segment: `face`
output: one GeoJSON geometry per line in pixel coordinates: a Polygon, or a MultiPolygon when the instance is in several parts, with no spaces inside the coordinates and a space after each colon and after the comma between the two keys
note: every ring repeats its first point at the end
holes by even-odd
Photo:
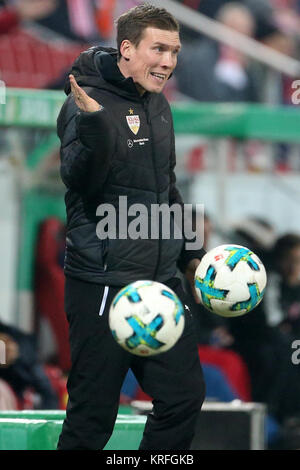
{"type": "Polygon", "coordinates": [[[181,45],[178,32],[174,31],[167,31],[149,27],[145,29],[143,37],[137,47],[132,44],[129,40],[124,40],[121,45],[121,53],[123,58],[129,59],[129,61],[121,60],[119,64],[121,71],[125,77],[132,77],[138,89],[141,94],[147,91],[156,93],[160,93],[163,89],[167,81],[177,64],[177,58],[181,45]]]}
{"type": "Polygon", "coordinates": [[[0,341],[4,343],[5,347],[5,364],[0,364],[0,368],[3,368],[8,367],[14,363],[17,359],[19,355],[19,348],[17,343],[8,335],[4,333],[0,333],[0,341]]]}

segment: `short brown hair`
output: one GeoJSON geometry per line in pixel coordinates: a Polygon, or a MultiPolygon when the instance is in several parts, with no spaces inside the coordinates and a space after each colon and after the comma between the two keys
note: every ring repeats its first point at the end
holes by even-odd
{"type": "Polygon", "coordinates": [[[175,17],[169,13],[166,9],[156,7],[147,3],[146,3],[130,9],[119,17],[116,22],[117,30],[117,43],[119,58],[121,57],[120,48],[122,41],[126,39],[132,42],[137,47],[143,37],[144,30],[148,27],[171,31],[175,31],[179,32],[179,24],[175,17]]]}

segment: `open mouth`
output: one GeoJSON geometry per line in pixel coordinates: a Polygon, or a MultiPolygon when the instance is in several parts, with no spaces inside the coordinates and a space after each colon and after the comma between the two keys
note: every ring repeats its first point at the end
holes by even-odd
{"type": "Polygon", "coordinates": [[[150,73],[158,83],[163,83],[165,81],[166,77],[166,75],[164,74],[153,72],[150,73]]]}

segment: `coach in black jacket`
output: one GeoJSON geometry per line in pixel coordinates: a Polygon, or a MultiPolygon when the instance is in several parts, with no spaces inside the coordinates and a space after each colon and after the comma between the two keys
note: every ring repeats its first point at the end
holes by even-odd
{"type": "Polygon", "coordinates": [[[174,220],[171,216],[170,238],[165,240],[159,227],[158,237],[144,237],[133,240],[124,230],[124,216],[126,232],[133,218],[126,209],[142,203],[146,211],[143,220],[149,233],[154,220],[150,213],[153,205],[183,203],[175,184],[175,154],[174,133],[170,108],[161,91],[176,65],[180,44],[177,21],[163,9],[142,5],[121,16],[118,21],[118,50],[94,47],[82,53],[74,63],[66,89],[68,97],[58,118],[58,132],[61,142],[61,175],[66,187],[67,229],[65,306],[69,322],[72,366],[68,383],[69,400],[66,418],[57,449],[103,449],[111,434],[118,410],[120,387],[130,366],[144,390],[154,399],[153,413],[149,416],[140,449],[188,449],[194,434],[195,421],[204,397],[204,385],[194,337],[192,318],[187,306],[188,302],[176,273],[178,266],[192,281],[194,272],[204,252],[185,249],[184,239],[172,236],[174,220]],[[123,351],[114,341],[108,327],[108,314],[111,301],[122,286],[141,279],[149,279],[165,283],[177,293],[187,309],[185,331],[176,345],[169,351],[153,358],[140,358],[123,351]],[[114,227],[108,227],[109,238],[103,236],[104,209],[109,206],[116,214],[114,227]],[[116,236],[112,236],[111,228],[116,229],[116,236]]]}

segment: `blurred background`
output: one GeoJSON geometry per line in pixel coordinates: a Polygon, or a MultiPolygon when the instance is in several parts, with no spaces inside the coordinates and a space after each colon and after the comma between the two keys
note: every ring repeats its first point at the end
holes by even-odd
{"type": "MultiPolygon", "coordinates": [[[[173,109],[177,151],[177,180],[185,202],[205,207],[205,244],[208,249],[223,243],[238,243],[254,250],[264,261],[270,279],[263,304],[247,317],[226,322],[199,308],[197,326],[200,355],[207,381],[207,401],[230,402],[234,400],[266,404],[266,415],[263,440],[265,448],[300,448],[300,367],[292,357],[300,334],[300,0],[196,0],[149,2],[166,8],[180,20],[182,45],[177,68],[164,91],[173,109]]],[[[8,0],[0,2],[0,340],[5,346],[6,358],[0,362],[0,410],[65,409],[67,399],[66,382],[70,365],[67,324],[64,313],[63,298],[64,281],[63,268],[65,227],[64,188],[59,175],[59,143],[56,133],[56,118],[65,98],[63,88],[70,66],[80,52],[94,45],[116,46],[114,21],[121,13],[141,2],[125,0],[8,0]]],[[[134,400],[148,400],[129,373],[120,398],[120,404],[128,405],[134,400]]]]}

